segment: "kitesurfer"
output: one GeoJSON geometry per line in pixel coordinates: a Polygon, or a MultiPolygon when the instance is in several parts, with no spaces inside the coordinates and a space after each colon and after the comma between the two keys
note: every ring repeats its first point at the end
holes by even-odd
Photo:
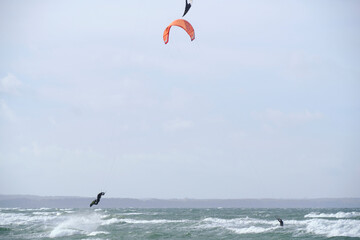
{"type": "Polygon", "coordinates": [[[105,195],[105,192],[101,192],[97,195],[97,199],[93,200],[90,205],[91,208],[93,205],[97,205],[99,203],[102,196],[105,195]]]}
{"type": "Polygon", "coordinates": [[[279,220],[280,226],[283,226],[283,220],[279,218],[277,218],[278,222],[279,220]]]}

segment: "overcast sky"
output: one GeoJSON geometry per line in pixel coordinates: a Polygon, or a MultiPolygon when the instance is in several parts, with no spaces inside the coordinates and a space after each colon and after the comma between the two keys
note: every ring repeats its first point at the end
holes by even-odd
{"type": "Polygon", "coordinates": [[[107,191],[107,197],[156,198],[304,198],[327,197],[360,197],[360,0],[290,1],[195,0],[185,19],[193,25],[196,37],[194,41],[180,28],[171,28],[169,44],[165,45],[162,36],[167,25],[182,16],[185,6],[185,0],[77,1],[70,0],[40,1],[0,0],[0,194],[15,194],[95,196],[100,190],[107,191]]]}

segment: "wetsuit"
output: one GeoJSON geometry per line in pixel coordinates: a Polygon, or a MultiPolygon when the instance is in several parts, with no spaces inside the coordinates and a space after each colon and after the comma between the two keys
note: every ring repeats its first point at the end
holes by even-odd
{"type": "Polygon", "coordinates": [[[283,220],[279,218],[277,219],[279,222],[281,227],[282,225],[283,227],[283,220]]]}
{"type": "Polygon", "coordinates": [[[91,208],[93,205],[97,205],[99,203],[102,196],[106,194],[103,192],[102,192],[97,195],[97,199],[93,200],[90,205],[91,208]]]}

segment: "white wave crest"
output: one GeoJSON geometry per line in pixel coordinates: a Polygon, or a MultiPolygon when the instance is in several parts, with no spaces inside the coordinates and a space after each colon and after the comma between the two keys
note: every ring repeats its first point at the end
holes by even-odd
{"type": "Polygon", "coordinates": [[[77,234],[90,234],[93,232],[95,232],[102,222],[101,215],[95,214],[70,215],[65,217],[55,226],[55,228],[50,232],[49,237],[52,238],[58,237],[71,236],[77,234]]]}
{"type": "Polygon", "coordinates": [[[144,220],[126,219],[120,219],[120,222],[135,224],[159,224],[176,223],[182,223],[190,221],[188,220],[168,220],[164,219],[148,220],[144,220]]]}
{"type": "Polygon", "coordinates": [[[88,236],[95,236],[101,234],[109,234],[109,232],[101,231],[96,231],[89,233],[88,236]]]}
{"type": "Polygon", "coordinates": [[[69,208],[61,208],[57,210],[64,211],[72,211],[75,209],[69,208]]]}
{"type": "Polygon", "coordinates": [[[360,237],[360,220],[354,220],[346,219],[336,220],[316,219],[312,219],[314,220],[307,221],[306,232],[315,234],[319,235],[323,235],[329,237],[360,237]]]}
{"type": "Polygon", "coordinates": [[[351,218],[360,217],[360,212],[346,212],[328,213],[324,213],[312,212],[304,216],[306,218],[341,218],[351,218]]]}
{"type": "Polygon", "coordinates": [[[143,215],[143,213],[134,212],[132,213],[122,213],[122,215],[125,215],[123,216],[128,215],[126,216],[135,215],[143,215]]]}
{"type": "Polygon", "coordinates": [[[271,227],[265,228],[267,227],[262,227],[250,226],[252,227],[244,228],[227,228],[230,230],[238,234],[251,234],[262,233],[272,231],[278,228],[279,227],[271,227]]]}
{"type": "Polygon", "coordinates": [[[112,219],[107,219],[102,221],[101,225],[110,225],[121,222],[121,219],[115,218],[110,218],[112,219]]]}
{"type": "Polygon", "coordinates": [[[35,223],[39,223],[48,221],[56,218],[56,214],[55,213],[47,214],[42,214],[36,213],[33,215],[31,215],[23,213],[0,213],[0,225],[26,225],[35,223]]]}
{"type": "Polygon", "coordinates": [[[206,218],[201,222],[204,224],[199,227],[202,228],[222,228],[236,233],[237,234],[251,234],[262,233],[272,231],[279,228],[279,223],[275,220],[266,220],[251,218],[246,217],[246,218],[225,219],[219,218],[206,218]]]}
{"type": "Polygon", "coordinates": [[[51,210],[51,208],[50,208],[43,207],[43,208],[38,209],[40,210],[51,210]]]}
{"type": "Polygon", "coordinates": [[[219,224],[234,224],[238,225],[261,224],[273,224],[278,225],[278,223],[276,220],[272,221],[265,220],[252,218],[245,217],[245,218],[224,219],[218,218],[206,218],[202,221],[207,222],[219,224]]]}
{"type": "Polygon", "coordinates": [[[31,214],[35,215],[44,216],[57,216],[61,214],[62,213],[56,212],[34,212],[31,214]]]}

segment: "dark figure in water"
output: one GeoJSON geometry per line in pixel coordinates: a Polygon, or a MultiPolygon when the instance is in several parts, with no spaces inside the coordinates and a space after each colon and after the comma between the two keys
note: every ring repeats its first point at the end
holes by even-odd
{"type": "Polygon", "coordinates": [[[279,222],[281,227],[282,225],[283,227],[283,220],[279,218],[277,219],[279,222]]]}
{"type": "Polygon", "coordinates": [[[90,205],[91,208],[93,205],[97,205],[99,203],[102,196],[105,195],[105,192],[102,192],[97,195],[97,199],[93,200],[90,205]]]}

